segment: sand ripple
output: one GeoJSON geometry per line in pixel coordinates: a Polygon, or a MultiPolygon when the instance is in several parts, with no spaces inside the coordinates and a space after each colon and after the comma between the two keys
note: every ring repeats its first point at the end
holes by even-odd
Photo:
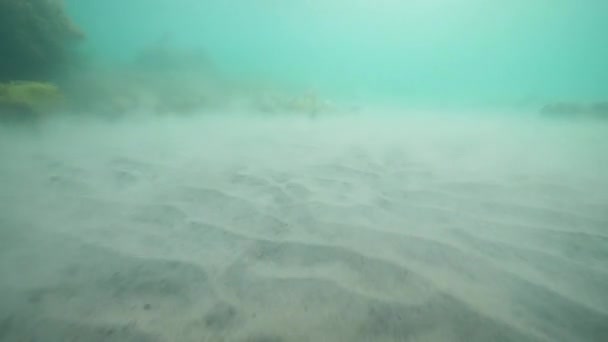
{"type": "Polygon", "coordinates": [[[260,121],[245,118],[220,124],[218,120],[121,123],[110,126],[94,123],[51,126],[38,135],[11,133],[0,137],[0,276],[0,341],[9,341],[433,341],[603,341],[608,334],[608,162],[604,149],[608,141],[605,127],[539,125],[535,131],[521,128],[529,121],[506,120],[500,129],[486,122],[449,126],[449,121],[399,120],[260,121]],[[564,149],[562,133],[571,137],[564,149]],[[443,129],[433,129],[441,121],[443,129]]]}

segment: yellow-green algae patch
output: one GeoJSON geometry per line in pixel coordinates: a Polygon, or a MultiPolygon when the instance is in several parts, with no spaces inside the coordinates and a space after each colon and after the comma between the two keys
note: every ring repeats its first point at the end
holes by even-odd
{"type": "Polygon", "coordinates": [[[56,110],[63,102],[63,97],[62,93],[58,87],[52,83],[29,81],[14,81],[6,83],[0,83],[0,117],[6,118],[15,117],[31,118],[39,116],[48,111],[56,110]]]}

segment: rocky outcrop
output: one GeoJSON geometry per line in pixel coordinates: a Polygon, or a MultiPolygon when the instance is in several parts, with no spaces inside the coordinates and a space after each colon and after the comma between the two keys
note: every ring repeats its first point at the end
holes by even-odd
{"type": "Polygon", "coordinates": [[[83,33],[74,25],[65,13],[61,0],[0,0],[0,52],[0,82],[19,80],[32,80],[36,81],[49,80],[53,75],[67,66],[72,62],[74,57],[72,48],[73,44],[84,37],[83,33]]]}

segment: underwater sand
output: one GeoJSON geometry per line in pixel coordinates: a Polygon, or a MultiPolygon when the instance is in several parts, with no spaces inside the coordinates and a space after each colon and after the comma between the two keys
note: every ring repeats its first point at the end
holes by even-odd
{"type": "Polygon", "coordinates": [[[599,122],[550,121],[515,114],[363,112],[357,115],[311,119],[299,117],[267,117],[237,114],[180,118],[136,118],[116,122],[54,120],[34,129],[0,128],[0,341],[253,341],[606,341],[608,327],[608,124],[599,122]]]}

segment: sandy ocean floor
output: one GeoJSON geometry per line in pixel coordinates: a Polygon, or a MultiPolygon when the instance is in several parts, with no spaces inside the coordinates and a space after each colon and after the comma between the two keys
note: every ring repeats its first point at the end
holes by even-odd
{"type": "Polygon", "coordinates": [[[0,128],[0,341],[252,341],[606,341],[608,329],[608,124],[592,121],[551,121],[519,115],[493,114],[426,115],[373,112],[319,119],[237,115],[179,118],[134,119],[114,122],[56,120],[35,129],[0,128]]]}

